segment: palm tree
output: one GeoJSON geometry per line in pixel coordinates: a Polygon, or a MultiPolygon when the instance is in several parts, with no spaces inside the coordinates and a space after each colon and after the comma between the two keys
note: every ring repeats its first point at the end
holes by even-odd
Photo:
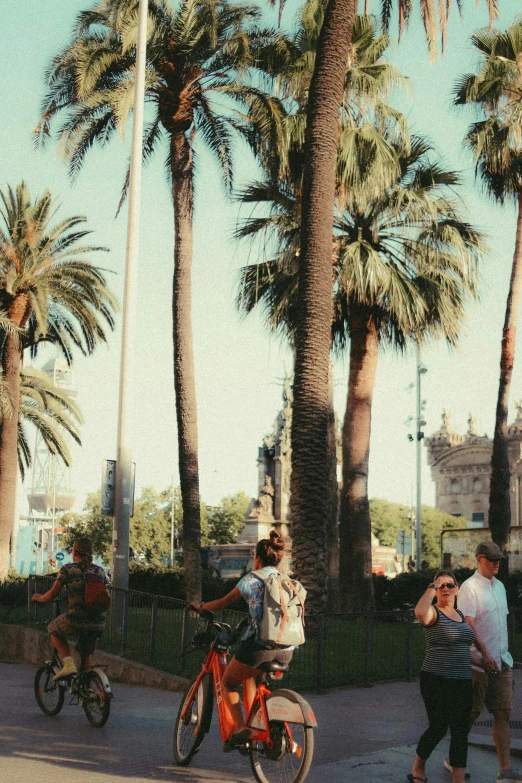
{"type": "MultiPolygon", "coordinates": [[[[382,58],[389,39],[386,35],[377,35],[375,19],[359,15],[355,21],[349,58],[345,67],[343,103],[335,121],[341,129],[336,164],[336,188],[339,196],[357,181],[359,197],[369,197],[376,189],[390,183],[398,173],[396,151],[386,138],[400,138],[405,149],[409,148],[404,119],[383,102],[389,90],[405,81],[401,74],[382,58]],[[359,156],[364,159],[364,165],[358,166],[359,156]]],[[[272,178],[273,184],[259,183],[242,193],[243,201],[274,201],[270,226],[278,230],[279,254],[284,251],[294,263],[296,250],[301,264],[300,229],[300,213],[303,194],[303,136],[306,126],[306,99],[314,66],[318,32],[321,28],[324,10],[320,0],[310,0],[303,8],[301,29],[297,32],[294,58],[278,73],[283,96],[292,96],[297,100],[298,111],[283,119],[287,139],[280,149],[282,158],[277,178],[272,178]],[[283,224],[276,225],[282,215],[283,224]]],[[[327,450],[324,465],[318,458],[316,450],[322,443],[317,437],[309,440],[306,450],[307,460],[316,460],[325,471],[315,476],[312,484],[304,486],[309,496],[303,503],[315,503],[318,496],[322,498],[327,525],[317,525],[310,514],[299,513],[291,506],[293,564],[309,590],[309,602],[317,612],[325,608],[327,593],[326,586],[328,573],[330,586],[334,585],[337,504],[332,490],[336,456],[332,428],[335,424],[332,405],[331,384],[327,384],[325,401],[322,406],[322,424],[326,427],[327,441],[321,445],[327,450]]],[[[300,292],[296,289],[293,294],[291,308],[296,311],[290,320],[292,324],[291,342],[295,350],[299,321],[302,316],[300,292]]],[[[272,170],[271,158],[260,156],[269,175],[272,170]]],[[[331,238],[327,261],[331,272],[331,238]]],[[[247,235],[257,225],[253,221],[246,230],[247,235]]],[[[328,306],[331,320],[331,282],[328,306]]],[[[327,380],[330,374],[329,360],[326,368],[327,380]]]]}
{"type": "Polygon", "coordinates": [[[489,523],[493,540],[503,548],[508,541],[511,521],[510,494],[510,470],[508,456],[507,423],[509,395],[515,354],[516,335],[522,282],[522,141],[520,133],[520,115],[522,108],[522,22],[518,20],[510,25],[506,32],[482,30],[471,36],[471,42],[480,55],[477,73],[466,74],[459,80],[454,89],[454,101],[457,106],[471,106],[481,119],[471,125],[466,138],[466,143],[473,153],[476,161],[475,175],[486,193],[501,204],[511,200],[518,208],[516,238],[502,337],[499,384],[492,455],[489,507],[489,523]]]}
{"type": "MultiPolygon", "coordinates": [[[[423,139],[414,138],[408,155],[399,149],[400,172],[392,186],[383,189],[379,196],[362,197],[353,189],[336,218],[330,249],[330,268],[334,283],[331,292],[331,340],[339,351],[349,343],[350,369],[347,404],[342,436],[343,477],[340,518],[340,589],[343,608],[361,611],[373,607],[373,586],[371,574],[371,531],[367,489],[372,400],[379,346],[387,344],[402,351],[409,343],[441,335],[454,345],[462,322],[466,298],[475,292],[476,268],[482,245],[480,235],[461,218],[458,202],[446,193],[458,185],[458,176],[430,161],[432,149],[423,139]]],[[[288,185],[256,184],[242,194],[244,201],[269,205],[269,216],[247,220],[238,230],[239,236],[256,236],[261,230],[275,235],[276,256],[268,261],[243,268],[238,303],[246,313],[261,303],[270,326],[293,339],[298,321],[296,301],[299,256],[295,249],[299,238],[297,200],[288,185]]]]}
{"type": "Polygon", "coordinates": [[[359,611],[371,609],[373,604],[373,584],[371,574],[371,524],[368,500],[368,469],[371,427],[371,410],[379,348],[387,345],[399,351],[414,343],[441,336],[451,345],[455,344],[464,319],[465,302],[476,293],[477,265],[484,246],[480,234],[464,220],[460,203],[451,193],[459,184],[459,176],[431,160],[433,150],[425,140],[413,137],[409,154],[399,153],[401,171],[395,183],[381,194],[366,201],[355,198],[353,189],[342,212],[336,219],[334,229],[339,244],[334,342],[342,349],[349,338],[350,367],[347,403],[342,435],[343,473],[340,514],[340,591],[343,606],[359,611]]]}
{"type": "MultiPolygon", "coordinates": [[[[146,97],[155,114],[145,134],[144,155],[147,160],[166,141],[166,171],[171,186],[175,234],[173,292],[174,379],[177,417],[180,481],[183,503],[183,543],[187,581],[187,597],[191,600],[201,597],[200,534],[197,413],[191,315],[191,282],[193,211],[194,145],[197,138],[217,157],[226,187],[232,187],[231,129],[234,122],[233,106],[252,112],[263,127],[270,123],[270,115],[279,105],[254,86],[245,86],[245,77],[266,45],[270,50],[271,34],[253,28],[260,12],[252,5],[231,4],[226,0],[181,0],[175,11],[166,0],[150,0],[146,97]]],[[[36,133],[42,141],[50,134],[50,123],[59,112],[66,115],[59,134],[73,176],[78,172],[88,149],[96,142],[104,144],[118,128],[122,132],[133,103],[137,0],[100,0],[92,11],[80,13],[71,42],[53,61],[47,75],[49,89],[36,133]]],[[[253,144],[256,134],[244,119],[237,123],[253,144]]]]}
{"type": "MultiPolygon", "coordinates": [[[[299,303],[299,323],[295,339],[296,351],[292,429],[293,452],[292,459],[291,516],[297,521],[293,534],[294,548],[305,558],[307,551],[324,546],[324,531],[327,527],[329,516],[328,467],[328,371],[330,344],[331,269],[329,260],[334,210],[336,157],[338,144],[338,113],[343,97],[343,80],[348,59],[357,4],[355,0],[330,0],[326,5],[324,21],[318,43],[315,67],[308,99],[303,186],[298,297],[299,303]]],[[[426,20],[433,17],[431,0],[419,0],[429,42],[433,25],[426,20]]],[[[402,22],[409,21],[410,0],[398,0],[402,22]]],[[[385,9],[393,6],[393,0],[381,0],[384,19],[389,18],[385,9]]],[[[496,9],[496,0],[486,0],[490,9],[496,9]]]]}
{"type": "Polygon", "coordinates": [[[107,340],[102,321],[113,327],[113,313],[116,303],[106,285],[103,273],[84,258],[85,254],[104,249],[77,245],[89,232],[84,228],[85,218],[79,216],[63,219],[54,224],[56,206],[48,190],[32,201],[26,185],[23,181],[15,190],[10,187],[0,192],[0,308],[8,317],[13,329],[2,333],[1,356],[3,378],[11,402],[11,414],[3,417],[0,428],[0,579],[7,577],[9,541],[13,525],[17,479],[17,452],[19,429],[21,361],[24,345],[32,344],[33,352],[41,342],[51,340],[58,344],[69,360],[74,345],[85,354],[91,353],[98,343],[107,340]]]}
{"type": "MultiPolygon", "coordinates": [[[[70,451],[64,433],[72,437],[77,444],[81,445],[79,426],[83,421],[81,411],[68,390],[56,386],[46,373],[35,368],[21,368],[20,377],[20,397],[18,431],[18,463],[22,479],[25,477],[25,469],[30,467],[32,463],[27,431],[27,424],[31,424],[39,433],[43,442],[51,453],[57,455],[69,468],[72,463],[70,451]]],[[[9,401],[9,407],[0,412],[1,421],[11,413],[9,401]]]]}

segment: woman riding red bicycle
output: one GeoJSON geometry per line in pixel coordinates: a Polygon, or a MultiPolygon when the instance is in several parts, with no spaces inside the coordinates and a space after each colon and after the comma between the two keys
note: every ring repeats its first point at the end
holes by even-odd
{"type": "MultiPolygon", "coordinates": [[[[233,590],[222,598],[210,602],[192,603],[191,607],[198,615],[202,610],[217,611],[227,608],[242,597],[247,601],[251,621],[241,640],[234,656],[229,662],[222,679],[222,692],[234,722],[234,732],[225,744],[225,750],[232,750],[243,745],[251,737],[251,731],[246,726],[237,689],[242,682],[245,702],[251,704],[255,694],[255,677],[260,674],[259,665],[273,660],[283,664],[288,664],[292,658],[294,647],[264,641],[259,638],[259,625],[262,619],[265,582],[253,573],[249,573],[241,579],[233,590]]],[[[279,533],[273,530],[269,533],[270,538],[260,540],[255,547],[254,570],[262,570],[265,577],[273,573],[279,573],[277,568],[284,554],[285,543],[279,533]]]]}

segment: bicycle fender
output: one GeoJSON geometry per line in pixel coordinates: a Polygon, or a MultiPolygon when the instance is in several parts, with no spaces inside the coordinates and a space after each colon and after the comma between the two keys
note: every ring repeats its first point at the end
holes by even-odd
{"type": "Polygon", "coordinates": [[[211,724],[213,709],[212,674],[208,673],[202,679],[204,698],[204,708],[200,728],[200,733],[208,733],[211,724]]]}
{"type": "MultiPolygon", "coordinates": [[[[304,725],[308,727],[317,727],[317,723],[313,711],[307,701],[297,693],[293,691],[285,689],[281,689],[269,695],[266,700],[267,711],[269,720],[275,720],[304,725]]],[[[265,729],[262,711],[258,709],[249,724],[252,728],[265,729]]]]}
{"type": "Polygon", "coordinates": [[[100,668],[93,668],[92,670],[99,676],[102,682],[104,689],[105,693],[112,695],[112,692],[110,682],[104,670],[100,668]]]}

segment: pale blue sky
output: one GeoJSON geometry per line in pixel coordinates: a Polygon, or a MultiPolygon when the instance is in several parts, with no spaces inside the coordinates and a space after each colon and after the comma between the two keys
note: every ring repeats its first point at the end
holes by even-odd
{"type": "MultiPolygon", "coordinates": [[[[270,430],[281,401],[280,381],[292,359],[278,340],[269,338],[257,315],[242,322],[233,306],[238,268],[249,259],[249,249],[235,245],[231,236],[237,217],[237,205],[226,203],[213,162],[204,154],[200,155],[196,192],[193,310],[200,449],[201,497],[214,504],[224,495],[240,490],[257,494],[256,456],[263,434],[270,430]]],[[[473,29],[487,24],[486,10],[464,0],[465,22],[453,8],[446,55],[430,66],[418,19],[400,44],[391,45],[387,58],[411,79],[412,95],[399,99],[414,132],[429,135],[447,164],[461,170],[466,182],[464,193],[471,220],[490,236],[491,255],[483,265],[480,302],[470,306],[468,324],[457,350],[450,353],[441,343],[424,349],[423,360],[430,370],[423,380],[428,434],[438,428],[443,407],[452,411],[454,428],[464,432],[469,411],[479,417],[478,431],[492,433],[496,398],[501,331],[515,235],[515,210],[511,207],[499,208],[486,200],[473,185],[472,163],[461,142],[468,122],[450,109],[450,89],[456,77],[474,63],[468,39],[473,29]]],[[[62,200],[62,214],[86,214],[96,242],[112,249],[98,261],[112,272],[113,288],[120,296],[125,253],[126,211],[114,219],[129,152],[130,129],[124,142],[117,138],[104,150],[92,150],[77,181],[71,184],[53,141],[45,150],[34,151],[31,132],[36,124],[44,88],[44,70],[51,57],[66,41],[77,11],[90,6],[89,0],[18,0],[3,7],[0,55],[3,119],[0,125],[0,187],[26,179],[33,194],[47,187],[62,200]]],[[[160,156],[144,170],[139,285],[139,321],[137,331],[136,414],[131,433],[138,488],[149,485],[162,489],[177,475],[177,449],[172,375],[171,290],[173,243],[172,209],[160,156]]],[[[408,503],[414,476],[414,446],[408,442],[404,420],[414,412],[414,395],[403,390],[414,378],[415,364],[412,356],[398,358],[389,353],[381,356],[374,401],[371,453],[370,495],[408,503]]],[[[80,508],[86,493],[99,487],[102,460],[115,455],[119,342],[119,331],[91,358],[74,363],[79,402],[86,420],[82,433],[83,449],[75,449],[72,477],[80,508]]],[[[336,363],[336,408],[342,417],[346,392],[346,364],[336,363]]],[[[522,396],[521,333],[512,390],[512,401],[522,396]]],[[[519,11],[519,0],[500,0],[503,26],[519,11]]],[[[435,496],[426,463],[423,469],[423,502],[432,503],[435,496]]],[[[254,171],[244,150],[239,149],[239,176],[246,177],[254,171]]],[[[300,3],[294,0],[285,7],[285,17],[289,25],[300,3]]]]}

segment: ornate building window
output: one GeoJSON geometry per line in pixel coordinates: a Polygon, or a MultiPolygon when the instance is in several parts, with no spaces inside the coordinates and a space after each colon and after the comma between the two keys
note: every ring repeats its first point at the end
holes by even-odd
{"type": "Polygon", "coordinates": [[[480,477],[476,477],[473,479],[472,490],[473,488],[473,493],[479,493],[483,491],[483,487],[482,480],[480,477]]]}
{"type": "Polygon", "coordinates": [[[460,494],[461,492],[461,482],[458,478],[454,478],[450,480],[450,494],[460,494]]]}

